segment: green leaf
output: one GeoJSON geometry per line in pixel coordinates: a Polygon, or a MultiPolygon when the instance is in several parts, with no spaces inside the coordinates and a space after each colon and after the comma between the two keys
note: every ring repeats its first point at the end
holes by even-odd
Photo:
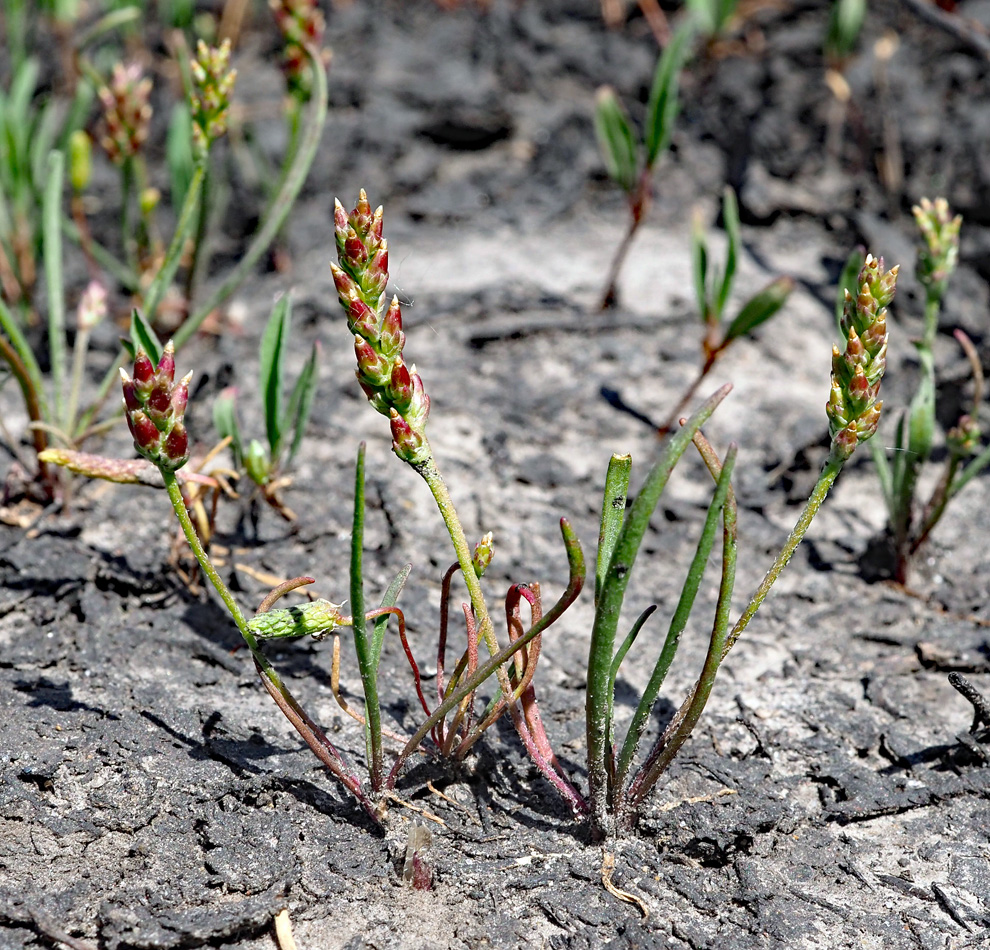
{"type": "Polygon", "coordinates": [[[612,454],[608,467],[602,505],[596,567],[596,579],[595,594],[596,604],[625,515],[626,501],[632,461],[630,455],[612,454]]]}
{"type": "Polygon", "coordinates": [[[826,32],[825,51],[827,59],[840,61],[852,56],[864,22],[867,10],[866,0],[834,0],[826,32]]]}
{"type": "MultiPolygon", "coordinates": [[[[412,568],[412,563],[407,563],[397,574],[389,586],[381,602],[381,608],[389,608],[394,607],[412,568]]],[[[372,636],[372,655],[376,671],[380,661],[383,639],[391,615],[384,615],[375,619],[372,636]]]]}
{"type": "Polygon", "coordinates": [[[738,338],[746,335],[775,315],[784,305],[794,288],[794,281],[788,277],[782,277],[775,280],[748,300],[728,327],[723,338],[723,346],[738,338]]]}
{"type": "Polygon", "coordinates": [[[690,40],[694,31],[691,21],[686,21],[674,34],[658,61],[647,106],[644,142],[646,149],[646,167],[652,169],[660,155],[669,145],[679,107],[678,94],[679,74],[687,55],[690,40]]]}
{"type": "Polygon", "coordinates": [[[699,314],[702,321],[707,322],[709,310],[708,289],[707,290],[708,265],[707,244],[703,224],[699,216],[695,214],[691,237],[692,259],[692,267],[695,291],[699,314]]]}
{"type": "Polygon", "coordinates": [[[43,203],[43,253],[48,305],[49,350],[53,390],[54,415],[60,425],[68,429],[68,422],[63,415],[67,359],[61,229],[63,184],[64,180],[64,156],[59,150],[48,153],[47,172],[43,203]]]}
{"type": "Polygon", "coordinates": [[[214,426],[220,439],[231,438],[231,450],[234,457],[235,468],[243,468],[244,462],[243,444],[236,413],[236,404],[233,390],[228,388],[221,392],[213,402],[213,416],[214,426]]]}
{"type": "Polygon", "coordinates": [[[723,193],[723,221],[728,241],[724,272],[720,281],[715,301],[715,314],[720,318],[730,294],[735,274],[740,236],[740,226],[737,199],[734,190],[727,186],[723,193]]]}
{"type": "Polygon", "coordinates": [[[726,455],[723,466],[690,567],[684,582],[677,606],[670,622],[664,644],[625,737],[616,767],[616,789],[621,790],[662,685],[678,648],[680,636],[686,626],[695,602],[709,560],[721,514],[730,488],[732,471],[737,455],[733,446],[726,455]]]}
{"type": "Polygon", "coordinates": [[[317,384],[317,365],[319,354],[319,344],[314,344],[309,357],[302,370],[291,395],[286,413],[286,419],[292,430],[292,441],[288,458],[290,462],[294,459],[301,444],[307,422],[311,412],[317,384]]]}
{"type": "Polygon", "coordinates": [[[266,449],[257,439],[251,439],[244,455],[244,468],[249,478],[259,486],[264,486],[269,482],[272,472],[272,462],[266,449]]]}
{"type": "Polygon", "coordinates": [[[291,302],[288,294],[284,294],[276,303],[265,329],[260,348],[260,385],[266,424],[266,432],[272,458],[277,458],[280,450],[282,432],[281,427],[282,418],[283,382],[285,343],[288,336],[291,313],[291,302]]]}
{"type": "Polygon", "coordinates": [[[627,193],[631,193],[635,187],[639,169],[638,150],[628,115],[611,87],[601,87],[597,92],[594,122],[599,145],[609,174],[627,193]]]}
{"type": "Polygon", "coordinates": [[[866,252],[864,248],[860,246],[853,250],[849,255],[843,267],[837,288],[835,308],[835,316],[839,337],[843,345],[848,341],[842,326],[842,318],[844,310],[846,289],[855,297],[859,290],[857,286],[858,276],[865,262],[866,252]]]}
{"type": "Polygon", "coordinates": [[[192,139],[192,123],[189,106],[181,100],[173,108],[169,124],[166,147],[166,153],[171,185],[170,199],[172,207],[178,208],[183,205],[193,176],[195,163],[192,139]]]}
{"type": "Polygon", "coordinates": [[[130,331],[130,346],[127,348],[133,360],[138,348],[143,348],[151,360],[156,366],[160,360],[164,348],[155,331],[145,319],[143,315],[137,308],[132,308],[130,331]]]}
{"type": "Polygon", "coordinates": [[[933,356],[925,347],[919,347],[919,355],[921,362],[921,376],[918,388],[910,404],[908,415],[908,450],[915,464],[920,467],[929,457],[933,441],[935,428],[935,388],[933,356]]]}

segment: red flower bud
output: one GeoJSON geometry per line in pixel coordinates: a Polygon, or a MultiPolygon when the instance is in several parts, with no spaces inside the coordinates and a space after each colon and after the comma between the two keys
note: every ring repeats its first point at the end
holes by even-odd
{"type": "Polygon", "coordinates": [[[169,384],[173,383],[175,369],[174,346],[171,340],[166,345],[157,367],[157,373],[160,378],[164,377],[165,381],[169,384]]]}
{"type": "Polygon", "coordinates": [[[134,379],[140,383],[146,383],[150,381],[155,374],[155,370],[154,366],[144,350],[139,348],[135,356],[134,371],[134,379]]]}
{"type": "Polygon", "coordinates": [[[184,425],[178,422],[166,438],[164,447],[166,459],[160,460],[173,470],[182,466],[188,459],[188,435],[184,425]]]}
{"type": "Polygon", "coordinates": [[[159,439],[159,430],[143,411],[138,410],[127,415],[128,425],[138,451],[142,454],[157,447],[159,439]]]}

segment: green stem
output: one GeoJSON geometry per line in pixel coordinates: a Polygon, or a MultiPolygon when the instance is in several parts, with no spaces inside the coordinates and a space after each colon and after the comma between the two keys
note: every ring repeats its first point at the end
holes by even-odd
{"type": "Polygon", "coordinates": [[[211,312],[232,294],[251,270],[283,226],[307,177],[318,150],[327,113],[328,97],[325,69],[318,52],[308,45],[305,48],[310,58],[313,71],[315,94],[312,101],[309,121],[296,158],[280,190],[270,204],[265,221],[238,265],[210,298],[189,317],[176,332],[173,338],[177,349],[193,335],[211,312]]]}
{"type": "Polygon", "coordinates": [[[43,420],[50,421],[48,407],[41,404],[44,394],[43,381],[39,365],[18,323],[2,298],[0,296],[0,328],[7,336],[22,364],[26,375],[35,394],[35,398],[39,405],[39,421],[43,420]]]}
{"type": "Polygon", "coordinates": [[[65,416],[65,430],[70,436],[74,434],[75,419],[77,411],[90,335],[90,330],[86,328],[78,328],[74,343],[69,396],[65,416]]]}
{"type": "Polygon", "coordinates": [[[64,170],[64,156],[59,150],[49,153],[47,176],[43,204],[43,224],[44,262],[48,301],[48,312],[49,348],[53,389],[53,415],[58,424],[66,428],[63,412],[66,357],[61,231],[61,205],[64,170]]]}
{"type": "MultiPolygon", "coordinates": [[[[470,597],[472,609],[479,628],[479,637],[483,639],[491,654],[497,653],[499,648],[478,577],[474,571],[471,549],[447,488],[432,456],[424,462],[413,466],[424,479],[431,491],[449,534],[470,597]]],[[[505,684],[500,681],[504,694],[508,696],[512,692],[508,688],[507,676],[505,684]]]]}
{"type": "MultiPolygon", "coordinates": [[[[30,374],[18,354],[5,337],[0,334],[0,355],[9,365],[21,389],[29,419],[33,423],[42,423],[41,412],[37,391],[34,387],[30,374]]],[[[47,498],[54,498],[54,483],[46,463],[38,458],[38,474],[47,498]]],[[[47,447],[47,437],[40,425],[33,425],[32,436],[36,454],[40,456],[47,447]]]]}
{"type": "Polygon", "coordinates": [[[153,323],[156,312],[178,268],[186,242],[195,225],[196,211],[207,170],[207,157],[202,157],[196,164],[185,198],[177,225],[164,260],[145,296],[144,307],[144,315],[149,324],[153,323]]]}
{"type": "Polygon", "coordinates": [[[381,824],[383,814],[365,795],[358,780],[348,772],[340,756],[294,698],[260,648],[232,594],[217,572],[205,551],[189,517],[176,475],[170,470],[160,469],[166,489],[187,541],[199,565],[223,601],[249,649],[269,694],[323,764],[351,791],[374,820],[381,824]]]}
{"type": "Polygon", "coordinates": [[[809,498],[804,509],[784,545],[747,606],[731,631],[722,650],[721,659],[725,657],[754,616],[770,591],[773,585],[793,555],[825,499],[845,461],[832,454],[827,461],[809,498]]]}
{"type": "Polygon", "coordinates": [[[353,618],[352,625],[366,708],[366,740],[370,780],[373,793],[381,792],[384,770],[382,751],[380,702],[377,687],[377,668],[373,646],[368,635],[363,586],[363,570],[362,566],[365,501],[365,442],[359,446],[355,470],[355,492],[351,547],[350,580],[350,595],[353,618]]]}
{"type": "Polygon", "coordinates": [[[247,621],[229,589],[217,572],[205,550],[189,516],[177,477],[174,472],[166,469],[160,469],[164,484],[186,539],[201,569],[223,601],[246,643],[263,667],[271,668],[267,660],[261,652],[256,638],[247,625],[247,621]]]}

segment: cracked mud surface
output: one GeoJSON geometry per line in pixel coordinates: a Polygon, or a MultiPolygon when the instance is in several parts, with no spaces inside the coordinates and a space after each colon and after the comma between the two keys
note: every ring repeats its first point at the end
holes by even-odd
{"type": "MultiPolygon", "coordinates": [[[[946,681],[953,670],[990,689],[990,478],[970,484],[918,563],[910,591],[864,580],[864,552],[883,524],[882,501],[867,457],[846,469],[805,544],[723,669],[706,713],[633,836],[616,843],[614,884],[644,900],[648,918],[601,887],[602,855],[525,758],[510,724],[500,724],[460,773],[420,759],[402,782],[398,821],[425,820],[432,830],[433,890],[403,887],[385,841],[318,764],[263,692],[234,628],[213,598],[191,594],[168,565],[173,526],[163,493],[80,484],[69,516],[42,518],[31,532],[0,528],[0,948],[51,947],[63,936],[100,948],[273,948],[272,914],[288,905],[300,948],[958,948],[983,946],[990,921],[990,770],[967,736],[973,710],[946,681]]],[[[747,48],[697,61],[684,79],[686,101],[650,218],[627,263],[621,308],[602,316],[591,308],[622,226],[621,201],[603,179],[589,120],[594,87],[611,81],[627,99],[645,94],[656,47],[640,19],[614,35],[601,30],[597,2],[496,3],[489,12],[440,13],[431,3],[360,3],[330,14],[332,108],[322,155],[288,237],[295,268],[289,277],[259,276],[237,296],[244,318],[236,331],[198,341],[178,358],[200,378],[189,409],[193,435],[210,442],[210,400],[223,385],[253,386],[261,326],[275,294],[291,289],[295,303],[294,373],[314,339],[324,344],[317,405],[288,500],[301,519],[291,527],[264,510],[255,528],[230,505],[220,514],[225,573],[247,609],[268,590],[252,574],[316,575],[315,593],[339,601],[346,595],[353,453],[368,439],[367,594],[373,600],[407,560],[415,565],[402,600],[415,650],[428,655],[449,548],[426,488],[390,455],[387,427],[355,389],[351,348],[329,277],[331,198],[351,201],[360,185],[385,206],[394,282],[406,300],[407,347],[433,399],[430,438],[470,536],[494,530],[497,556],[485,580],[494,605],[509,583],[538,579],[552,597],[567,579],[556,520],[566,515],[593,556],[601,481],[610,452],[631,451],[636,485],[657,452],[651,431],[602,397],[604,387],[647,416],[660,416],[692,377],[697,356],[687,238],[695,203],[711,225],[722,181],[737,185],[745,222],[739,296],[786,272],[800,283],[784,315],[725,356],[707,390],[731,379],[736,388],[706,431],[716,446],[739,442],[740,608],[789,530],[823,460],[834,276],[857,240],[912,269],[910,202],[939,188],[966,218],[961,259],[937,353],[946,399],[969,390],[949,331],[963,326],[986,355],[990,265],[989,64],[955,39],[913,19],[900,4],[877,3],[876,17],[901,38],[889,75],[890,107],[904,156],[903,195],[887,196],[873,171],[882,139],[864,109],[853,114],[838,158],[821,148],[831,100],[821,78],[822,5],[798,2],[753,14],[747,48]]],[[[686,457],[657,514],[629,592],[630,615],[654,601],[669,616],[703,517],[709,489],[698,461],[686,457]]],[[[550,736],[565,767],[583,784],[583,689],[591,613],[588,591],[545,639],[538,693],[550,736]]],[[[268,650],[290,687],[352,762],[363,755],[362,731],[332,701],[328,645],[299,641],[268,650]]],[[[896,302],[884,399],[894,408],[909,399],[920,300],[906,279],[896,302]]],[[[697,675],[717,579],[710,571],[653,724],[659,729],[697,675]]],[[[650,671],[660,623],[646,630],[618,681],[618,716],[628,718],[650,671]]],[[[417,719],[401,650],[387,641],[385,713],[403,730],[417,719]]],[[[868,50],[849,70],[855,102],[873,102],[876,66],[868,50]]],[[[259,410],[250,396],[239,407],[246,429],[261,431],[259,410]]],[[[356,698],[360,680],[345,650],[344,691],[356,698]]],[[[259,60],[254,95],[278,89],[259,60]]],[[[104,451],[130,457],[128,439],[116,431],[104,451]]],[[[12,429],[22,425],[8,388],[0,396],[12,429]]]]}

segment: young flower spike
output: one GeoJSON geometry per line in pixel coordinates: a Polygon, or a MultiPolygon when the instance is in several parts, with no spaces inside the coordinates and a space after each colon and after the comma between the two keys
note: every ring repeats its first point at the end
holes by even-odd
{"type": "Polygon", "coordinates": [[[325,65],[329,64],[330,50],[321,49],[325,28],[325,19],[316,0],[269,0],[269,5],[285,41],[282,64],[290,95],[301,101],[309,100],[312,81],[305,49],[307,45],[318,50],[325,65]]]}
{"type": "Polygon", "coordinates": [[[138,152],[148,136],[152,111],[149,101],[152,83],[150,78],[143,77],[139,63],[132,63],[127,66],[119,63],[114,66],[109,85],[101,88],[98,93],[103,109],[103,122],[105,131],[99,142],[113,163],[120,165],[138,152]]]}
{"type": "Polygon", "coordinates": [[[928,294],[942,298],[948,281],[957,264],[959,244],[959,234],[962,222],[961,214],[951,218],[949,206],[945,198],[939,197],[934,202],[924,197],[912,210],[923,241],[919,247],[916,274],[928,294]]]}
{"type": "Polygon", "coordinates": [[[220,47],[210,47],[200,39],[196,56],[190,63],[194,87],[191,102],[194,145],[201,154],[209,150],[210,146],[226,132],[229,107],[237,74],[236,69],[230,69],[231,44],[229,39],[225,39],[220,47]]]}
{"type": "Polygon", "coordinates": [[[390,418],[394,453],[414,466],[425,462],[432,454],[425,433],[430,401],[414,365],[406,365],[402,355],[405,340],[398,297],[386,300],[385,291],[388,279],[388,246],[383,236],[383,210],[380,206],[373,214],[366,193],[362,188],[355,209],[348,214],[339,201],[335,202],[335,237],[338,253],[338,264],[330,263],[334,281],[354,339],[358,381],[373,407],[390,418]]]}
{"type": "Polygon", "coordinates": [[[883,260],[868,255],[858,278],[859,292],[855,298],[846,290],[841,327],[845,340],[845,351],[841,353],[837,347],[833,347],[831,393],[826,408],[829,420],[833,456],[843,461],[850,457],[858,444],[870,438],[876,431],[882,405],[877,399],[881,379],[884,373],[887,344],[886,312],[895,290],[898,266],[884,272],[883,260]]]}
{"type": "Polygon", "coordinates": [[[142,348],[136,352],[133,379],[122,368],[121,373],[126,420],[138,453],[163,470],[174,471],[182,467],[188,459],[188,436],[184,423],[184,414],[188,399],[188,388],[192,375],[192,371],[178,382],[174,382],[175,365],[173,345],[170,340],[156,368],[142,348]]]}

